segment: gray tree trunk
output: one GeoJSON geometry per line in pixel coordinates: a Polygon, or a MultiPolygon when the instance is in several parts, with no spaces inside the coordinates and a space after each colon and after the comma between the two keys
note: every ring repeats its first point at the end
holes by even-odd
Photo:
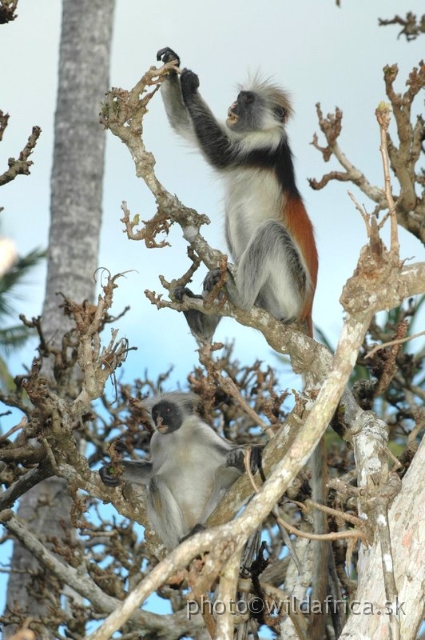
{"type": "MultiPolygon", "coordinates": [[[[93,276],[98,263],[99,238],[102,209],[102,184],[104,168],[105,135],[98,121],[100,104],[109,86],[109,70],[115,0],[63,0],[62,30],[60,48],[59,81],[55,128],[54,158],[51,185],[51,218],[47,282],[43,313],[43,327],[46,338],[59,345],[63,334],[69,327],[59,305],[63,299],[56,295],[59,291],[77,302],[93,299],[95,290],[93,276]]],[[[24,611],[38,619],[59,605],[60,588],[50,574],[46,575],[44,571],[20,543],[15,541],[7,597],[7,608],[24,611]]],[[[69,546],[70,522],[70,501],[65,484],[61,479],[51,478],[35,487],[21,498],[18,514],[42,540],[55,538],[59,547],[69,546]]],[[[8,638],[15,629],[7,627],[4,637],[8,638]]],[[[52,637],[46,629],[42,638],[52,637]]]]}
{"type": "Polygon", "coordinates": [[[102,184],[104,167],[105,135],[99,124],[100,103],[109,87],[109,70],[114,0],[64,0],[60,52],[59,84],[55,128],[54,158],[51,187],[51,223],[49,241],[49,258],[46,291],[43,313],[44,331],[51,334],[56,331],[59,339],[63,333],[63,311],[57,308],[60,301],[56,294],[59,290],[79,302],[85,299],[92,299],[94,294],[94,273],[98,265],[99,236],[101,221],[102,184]]]}

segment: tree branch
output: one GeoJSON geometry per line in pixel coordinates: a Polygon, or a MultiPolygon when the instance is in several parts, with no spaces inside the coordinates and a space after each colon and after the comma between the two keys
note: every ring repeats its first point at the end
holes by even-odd
{"type": "MultiPolygon", "coordinates": [[[[89,576],[85,565],[75,568],[62,562],[40,542],[32,532],[8,509],[0,513],[0,521],[37,559],[40,563],[51,571],[61,580],[90,602],[96,610],[102,613],[111,613],[120,607],[120,601],[104,593],[89,576]]],[[[132,617],[132,624],[140,633],[149,632],[160,632],[162,637],[176,640],[183,635],[193,630],[194,625],[199,626],[199,621],[188,621],[184,612],[171,615],[160,615],[144,611],[136,611],[132,617]]]]}
{"type": "MultiPolygon", "coordinates": [[[[41,133],[41,127],[35,126],[32,130],[32,134],[29,136],[28,141],[24,148],[19,155],[19,159],[11,158],[8,161],[9,169],[2,174],[0,174],[0,187],[15,179],[17,175],[21,174],[26,175],[30,175],[30,168],[33,163],[32,161],[28,159],[35,147],[38,139],[41,133]]],[[[0,139],[1,140],[5,127],[6,128],[8,115],[3,116],[3,112],[0,111],[0,116],[3,121],[0,125],[1,134],[0,139]]]]}

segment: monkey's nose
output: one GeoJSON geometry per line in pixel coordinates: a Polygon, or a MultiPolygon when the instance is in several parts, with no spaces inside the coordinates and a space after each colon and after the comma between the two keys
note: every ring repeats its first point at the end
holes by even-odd
{"type": "Polygon", "coordinates": [[[237,115],[238,108],[238,104],[239,103],[235,102],[231,104],[228,110],[228,117],[235,116],[237,115]]]}

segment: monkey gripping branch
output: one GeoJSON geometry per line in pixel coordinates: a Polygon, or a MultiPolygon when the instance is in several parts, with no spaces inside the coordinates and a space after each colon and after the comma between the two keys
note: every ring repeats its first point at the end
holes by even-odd
{"type": "MultiPolygon", "coordinates": [[[[332,479],[329,483],[345,506],[353,497],[357,502],[360,518],[335,508],[333,515],[339,527],[319,540],[348,540],[346,551],[349,563],[355,540],[361,540],[357,600],[406,602],[406,616],[351,616],[343,632],[354,637],[379,632],[380,625],[388,623],[392,637],[409,638],[409,629],[420,623],[422,586],[415,577],[422,547],[413,527],[420,527],[412,514],[421,514],[423,496],[415,490],[424,468],[424,446],[419,448],[401,485],[387,449],[388,425],[372,411],[360,406],[346,385],[375,312],[396,307],[406,298],[425,292],[425,263],[406,266],[400,259],[386,148],[388,112],[384,104],[378,111],[385,178],[385,198],[390,214],[393,235],[389,251],[382,244],[376,219],[359,208],[367,229],[368,243],[362,250],[356,271],[345,286],[341,300],[347,315],[335,355],[293,326],[284,324],[263,308],[240,309],[229,296],[215,299],[216,285],[222,285],[233,271],[223,254],[210,248],[199,231],[208,221],[167,192],[154,175],[154,158],[145,148],[142,137],[144,116],[150,101],[176,62],[172,60],[159,69],[151,68],[130,92],[114,88],[108,95],[102,111],[102,123],[128,145],[139,177],[143,178],[156,199],[157,211],[140,229],[138,217],[133,218],[124,203],[124,223],[130,239],[143,240],[148,248],[162,247],[171,224],[178,222],[188,243],[194,264],[185,275],[169,283],[160,278],[172,298],[168,301],[150,291],[146,295],[159,308],[165,307],[219,317],[227,315],[262,332],[271,347],[278,353],[290,355],[294,370],[304,373],[307,385],[295,408],[282,425],[277,419],[269,428],[262,415],[250,415],[272,436],[263,454],[264,483],[258,474],[242,474],[207,521],[207,530],[182,543],[147,573],[142,581],[129,579],[128,593],[123,589],[119,576],[111,576],[107,586],[104,574],[85,571],[88,564],[62,563],[9,510],[14,501],[33,484],[52,472],[67,478],[75,499],[74,521],[84,509],[78,488],[101,500],[112,502],[118,511],[130,519],[146,524],[144,504],[134,491],[105,488],[78,449],[72,435],[76,425],[90,420],[91,402],[103,393],[105,382],[127,356],[127,342],[116,341],[116,332],[106,349],[101,347],[99,332],[106,320],[115,280],[110,278],[96,307],[66,302],[65,308],[73,315],[78,334],[69,335],[66,348],[55,351],[56,371],[70,370],[77,359],[83,374],[82,384],[72,403],[63,399],[60,376],[56,391],[46,387],[36,365],[23,381],[34,407],[26,436],[35,437],[42,446],[37,448],[26,442],[19,453],[36,466],[16,481],[2,496],[2,522],[53,574],[90,602],[99,616],[109,615],[89,639],[108,638],[129,620],[131,633],[165,633],[174,638],[193,631],[182,610],[167,617],[136,610],[147,597],[180,571],[191,578],[192,594],[202,596],[220,575],[216,597],[229,605],[239,585],[238,578],[241,552],[247,540],[267,518],[308,461],[330,422],[354,448],[358,487],[353,487],[346,477],[332,479]],[[179,286],[184,288],[201,261],[211,270],[219,270],[219,278],[206,300],[184,294],[180,301],[172,295],[179,286]],[[235,521],[229,521],[252,494],[252,499],[235,521]],[[203,559],[200,569],[194,561],[189,571],[184,569],[199,554],[203,559]],[[401,527],[410,526],[407,537],[401,527]],[[408,566],[409,580],[403,580],[408,566]],[[62,358],[71,352],[71,361],[62,358]]],[[[225,390],[248,412],[248,403],[221,373],[219,362],[214,360],[217,347],[204,340],[199,353],[211,385],[225,390]]],[[[313,636],[303,615],[273,621],[283,632],[307,639],[313,636]]],[[[234,621],[229,609],[213,623],[215,637],[232,637],[234,621]]],[[[260,583],[265,597],[287,599],[289,595],[269,584],[260,583]]],[[[19,452],[8,448],[2,458],[10,463],[19,452]]],[[[162,556],[158,540],[148,541],[157,558],[162,556]]],[[[301,554],[302,532],[292,527],[297,538],[296,553],[301,554]]],[[[239,109],[233,105],[229,117],[235,125],[239,109]]],[[[294,576],[292,585],[299,589],[299,575],[294,576]]],[[[119,544],[115,543],[113,556],[120,555],[119,544]]],[[[41,349],[49,350],[40,334],[41,349]]],[[[192,621],[197,629],[202,620],[192,621]]]]}
{"type": "MultiPolygon", "coordinates": [[[[381,310],[395,307],[408,297],[425,293],[425,263],[405,266],[399,257],[395,233],[389,252],[377,237],[373,217],[365,218],[370,222],[367,226],[369,242],[362,250],[356,270],[345,286],[341,301],[348,314],[333,358],[326,349],[298,331],[277,321],[264,310],[256,308],[244,312],[229,303],[214,303],[211,310],[197,298],[185,298],[184,302],[166,301],[149,291],[147,296],[160,308],[165,307],[231,316],[241,323],[261,331],[272,348],[279,353],[289,354],[295,370],[305,372],[311,385],[321,385],[317,398],[288,450],[236,522],[197,535],[174,551],[130,594],[121,606],[91,638],[98,640],[113,632],[147,596],[180,567],[185,566],[196,554],[208,549],[218,549],[211,553],[208,562],[218,572],[242,547],[247,538],[270,512],[291,481],[302,468],[330,422],[339,403],[347,439],[352,441],[356,454],[359,484],[368,490],[357,494],[363,513],[369,516],[369,535],[374,543],[368,557],[370,565],[380,556],[379,548],[384,549],[388,541],[388,501],[378,496],[388,494],[392,497],[397,490],[385,491],[393,482],[394,474],[389,471],[386,449],[387,426],[372,413],[357,406],[346,386],[366,332],[375,313],[381,310]],[[378,514],[370,508],[370,501],[382,504],[378,514]],[[375,523],[382,521],[382,508],[385,512],[383,529],[375,523]]],[[[156,199],[158,212],[141,229],[137,229],[138,217],[132,219],[124,202],[124,222],[130,239],[144,240],[147,247],[164,246],[155,239],[159,233],[167,233],[171,223],[178,222],[196,260],[194,268],[202,261],[210,269],[215,269],[224,260],[218,251],[210,249],[200,233],[200,227],[208,220],[182,204],[161,185],[155,176],[153,155],[146,151],[142,138],[143,128],[142,122],[147,106],[173,65],[168,62],[160,69],[151,68],[130,92],[113,89],[108,96],[102,114],[102,122],[128,146],[135,163],[137,175],[143,178],[156,199]]],[[[186,284],[194,269],[169,284],[161,280],[170,292],[186,284]]],[[[230,621],[224,617],[217,621],[217,633],[224,632],[230,621]]],[[[385,588],[388,597],[394,597],[394,585],[388,575],[385,588]]],[[[399,626],[403,629],[404,620],[392,619],[391,624],[395,635],[399,626]]],[[[387,194],[387,201],[394,230],[395,209],[387,194]]],[[[402,509],[397,497],[391,509],[402,509]]],[[[360,587],[365,590],[366,584],[361,580],[360,587]]],[[[391,575],[397,575],[398,567],[391,575]]],[[[272,448],[273,440],[266,449],[272,448]]],[[[385,181],[390,179],[386,172],[385,181]]]]}

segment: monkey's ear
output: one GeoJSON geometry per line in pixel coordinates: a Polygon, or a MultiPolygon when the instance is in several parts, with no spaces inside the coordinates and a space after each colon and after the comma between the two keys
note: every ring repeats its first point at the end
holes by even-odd
{"type": "Polygon", "coordinates": [[[274,113],[276,117],[279,121],[284,122],[287,116],[287,111],[284,107],[280,106],[278,106],[274,108],[274,113]]]}

